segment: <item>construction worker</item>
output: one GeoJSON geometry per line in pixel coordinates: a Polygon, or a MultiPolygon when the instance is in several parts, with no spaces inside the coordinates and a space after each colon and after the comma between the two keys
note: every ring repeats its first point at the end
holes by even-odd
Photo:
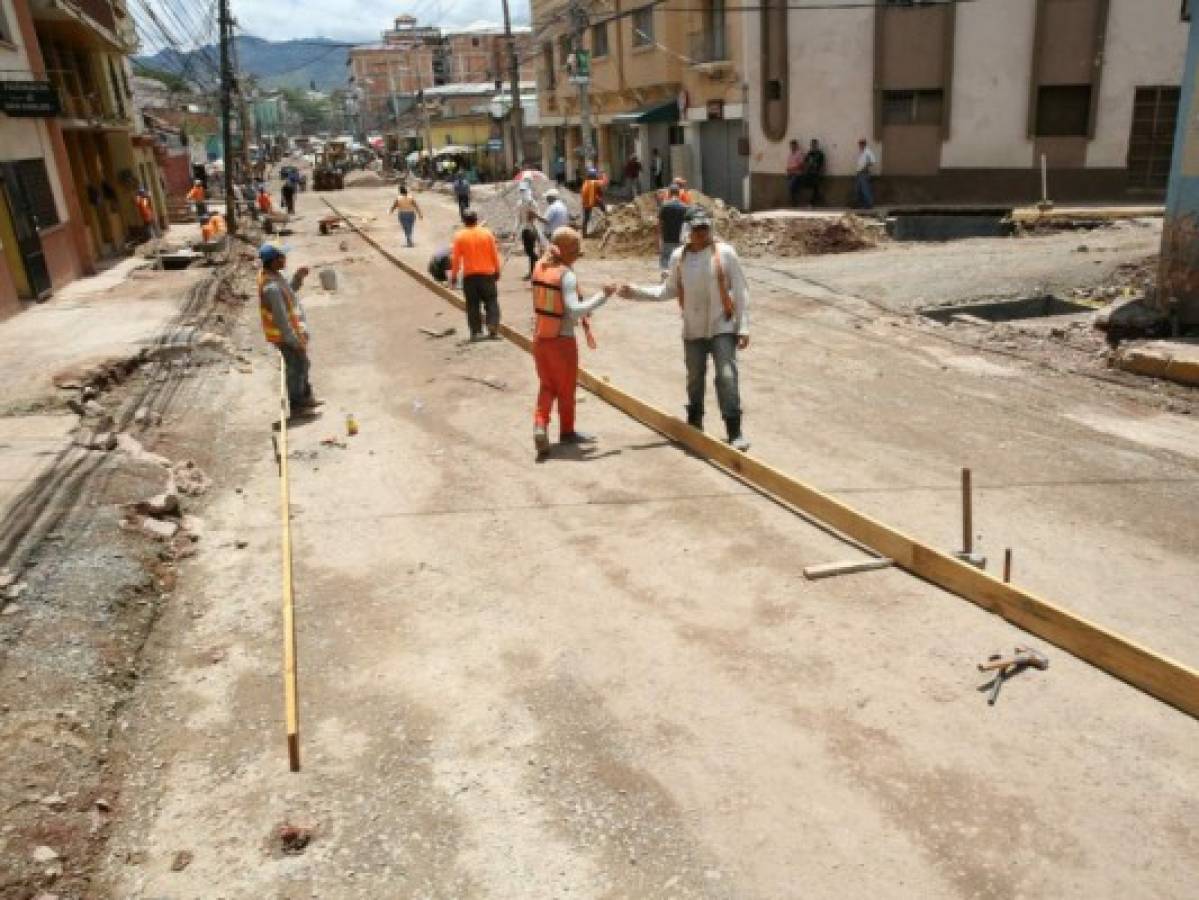
{"type": "Polygon", "coordinates": [[[532,289],[535,323],[533,352],[539,383],[539,388],[534,417],[534,440],[537,459],[542,460],[549,453],[550,445],[547,431],[553,407],[557,403],[560,420],[560,442],[568,444],[590,443],[595,437],[575,430],[575,397],[578,373],[578,350],[574,332],[575,322],[581,322],[587,334],[589,346],[595,347],[586,317],[604,304],[616,290],[616,285],[610,284],[586,301],[580,299],[576,275],[572,267],[580,254],[581,237],[573,228],[561,227],[552,233],[547,252],[534,266],[532,289]]]}
{"type": "Polygon", "coordinates": [[[202,239],[205,243],[210,243],[227,232],[227,226],[223,217],[218,213],[208,214],[202,221],[201,227],[202,239]]]}
{"type": "Polygon", "coordinates": [[[465,225],[465,213],[469,207],[470,203],[470,184],[464,173],[459,173],[453,181],[452,186],[453,191],[459,210],[460,216],[465,225]]]}
{"type": "Polygon", "coordinates": [[[186,200],[193,204],[194,211],[196,216],[200,217],[205,214],[207,210],[206,201],[206,193],[202,181],[196,179],[186,196],[186,200]]]}
{"type": "Polygon", "coordinates": [[[464,225],[455,235],[451,248],[450,287],[456,289],[459,273],[463,275],[463,289],[471,342],[483,339],[484,308],[489,339],[497,339],[500,319],[497,285],[502,266],[496,239],[490,230],[478,224],[478,212],[468,208],[462,214],[464,225]]]}
{"type": "Polygon", "coordinates": [[[148,192],[145,188],[139,188],[135,198],[135,203],[144,228],[147,240],[158,239],[159,233],[156,217],[151,199],[148,192]]]}
{"type": "Polygon", "coordinates": [[[270,195],[267,191],[265,185],[261,184],[257,188],[256,203],[257,209],[265,216],[270,216],[273,210],[273,204],[270,195]]]}
{"type": "Polygon", "coordinates": [[[749,347],[748,288],[736,252],[728,243],[714,241],[711,214],[703,207],[694,207],[687,213],[690,232],[685,245],[674,252],[666,279],[659,286],[622,285],[619,295],[630,299],[663,300],[677,298],[682,312],[688,400],[686,421],[693,427],[702,430],[708,357],[712,356],[715,367],[715,385],[721,412],[726,424],[728,443],[744,453],[750,445],[741,432],[741,410],[736,352],[749,347]]]}
{"type": "Polygon", "coordinates": [[[258,277],[258,292],[262,325],[265,338],[279,350],[285,362],[287,389],[290,409],[293,417],[311,415],[322,403],[314,397],[309,377],[310,364],[308,353],[310,334],[303,308],[297,295],[310,270],[306,267],[299,268],[289,282],[283,275],[290,246],[264,242],[258,253],[262,267],[258,277]]]}
{"type": "Polygon", "coordinates": [[[591,217],[595,209],[606,210],[604,199],[604,190],[606,183],[606,179],[601,177],[595,168],[587,168],[587,178],[581,186],[581,200],[583,211],[582,236],[587,237],[591,217]]]}

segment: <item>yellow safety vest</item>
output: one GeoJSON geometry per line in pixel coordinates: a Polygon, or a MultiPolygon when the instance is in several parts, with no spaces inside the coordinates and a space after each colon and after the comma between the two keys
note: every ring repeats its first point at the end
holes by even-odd
{"type": "Polygon", "coordinates": [[[271,276],[264,270],[259,272],[257,281],[261,320],[264,334],[267,341],[277,346],[284,344],[282,333],[276,322],[270,305],[265,296],[265,287],[272,278],[276,278],[282,289],[292,330],[301,339],[301,346],[306,345],[306,336],[292,290],[281,276],[271,276]]]}

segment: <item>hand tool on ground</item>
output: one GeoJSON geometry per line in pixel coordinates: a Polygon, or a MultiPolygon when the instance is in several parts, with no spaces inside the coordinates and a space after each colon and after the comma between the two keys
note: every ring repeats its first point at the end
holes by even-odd
{"type": "Polygon", "coordinates": [[[1016,647],[1011,655],[1005,656],[998,654],[989,657],[986,662],[977,665],[980,672],[995,671],[995,676],[991,681],[979,687],[979,691],[990,691],[987,704],[992,706],[996,703],[1001,687],[1005,681],[1027,668],[1047,669],[1049,665],[1048,658],[1037,649],[1026,647],[1016,647]]]}

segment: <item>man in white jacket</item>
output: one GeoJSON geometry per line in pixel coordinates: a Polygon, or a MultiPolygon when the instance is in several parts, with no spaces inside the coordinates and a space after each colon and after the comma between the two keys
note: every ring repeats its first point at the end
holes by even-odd
{"type": "Polygon", "coordinates": [[[690,425],[702,431],[708,357],[712,358],[715,369],[715,387],[729,442],[736,450],[747,451],[750,445],[741,430],[742,414],[739,393],[737,349],[745,350],[749,345],[748,288],[735,250],[728,244],[714,240],[710,212],[697,206],[690,210],[687,217],[690,233],[684,246],[673,252],[666,280],[657,286],[622,285],[619,296],[629,299],[658,300],[678,299],[682,315],[688,398],[687,418],[690,425]]]}

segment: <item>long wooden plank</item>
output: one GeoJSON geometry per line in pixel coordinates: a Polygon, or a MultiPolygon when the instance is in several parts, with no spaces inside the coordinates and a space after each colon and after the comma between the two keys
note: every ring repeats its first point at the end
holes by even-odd
{"type": "MultiPolygon", "coordinates": [[[[1199,719],[1199,671],[1161,654],[1021,588],[1003,582],[978,569],[870,517],[755,458],[738,451],[581,368],[578,382],[586,389],[638,421],[864,545],[905,570],[979,606],[1186,713],[1199,719]]],[[[357,226],[350,225],[356,233],[398,267],[439,296],[463,310],[465,303],[457,294],[396,257],[357,226]]],[[[531,351],[531,338],[502,324],[500,332],[520,348],[531,351]]]]}
{"type": "Polygon", "coordinates": [[[282,559],[282,619],[284,643],[283,668],[285,695],[285,721],[290,772],[300,771],[298,692],[293,572],[287,430],[289,413],[285,362],[280,355],[280,385],[279,464],[282,559]]]}

